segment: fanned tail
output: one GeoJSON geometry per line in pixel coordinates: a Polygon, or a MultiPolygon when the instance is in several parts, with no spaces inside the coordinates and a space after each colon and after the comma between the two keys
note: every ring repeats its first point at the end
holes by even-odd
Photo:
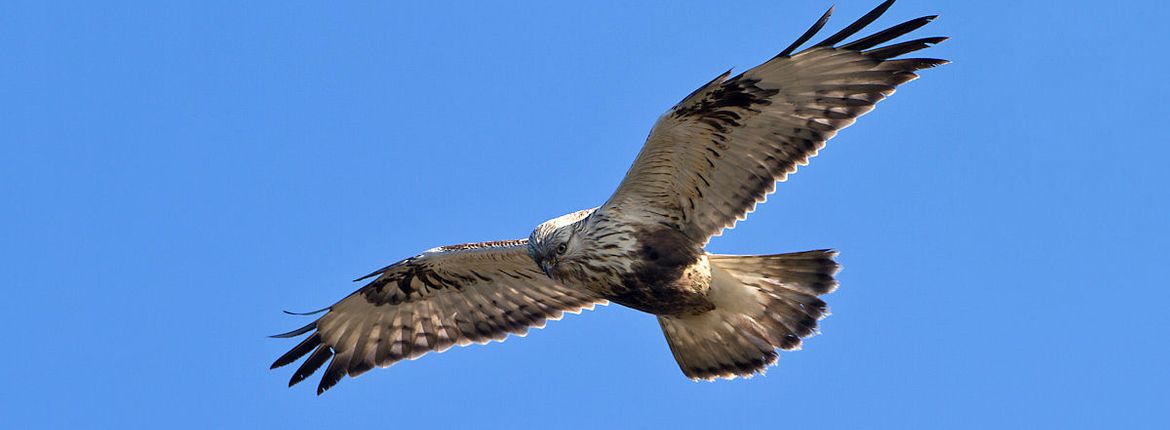
{"type": "Polygon", "coordinates": [[[818,321],[829,314],[826,303],[817,297],[835,290],[837,284],[833,277],[839,267],[833,258],[838,254],[831,249],[796,253],[758,256],[708,255],[712,276],[710,297],[716,308],[702,314],[690,316],[660,316],[659,320],[671,350],[683,373],[691,379],[712,380],[716,378],[732,378],[762,373],[779,359],[777,350],[798,350],[803,339],[816,334],[818,321]]]}

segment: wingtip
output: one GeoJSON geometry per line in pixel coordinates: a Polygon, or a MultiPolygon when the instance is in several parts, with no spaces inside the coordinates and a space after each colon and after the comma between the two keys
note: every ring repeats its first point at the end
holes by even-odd
{"type": "Polygon", "coordinates": [[[918,69],[925,69],[937,67],[952,63],[950,62],[952,61],[944,59],[927,58],[917,59],[919,65],[918,69]]]}
{"type": "Polygon", "coordinates": [[[299,336],[304,334],[312,330],[316,329],[316,320],[306,325],[297,329],[284,333],[273,335],[267,336],[270,338],[290,338],[299,336]]]}
{"type": "Polygon", "coordinates": [[[291,388],[308,378],[308,375],[300,375],[299,373],[295,373],[290,379],[288,383],[288,387],[291,388]]]}
{"type": "Polygon", "coordinates": [[[300,316],[309,316],[321,313],[326,311],[330,309],[330,307],[326,307],[317,310],[306,312],[294,312],[287,310],[282,310],[282,312],[289,315],[300,316]]]}
{"type": "Polygon", "coordinates": [[[329,383],[331,381],[327,381],[329,375],[323,375],[321,380],[318,385],[316,391],[316,395],[320,396],[331,388],[338,383],[337,381],[333,381],[329,383]]]}
{"type": "Polygon", "coordinates": [[[831,47],[851,36],[877,19],[887,11],[893,4],[895,0],[887,0],[870,11],[849,25],[821,42],[814,45],[814,47],[831,47]]]}
{"type": "Polygon", "coordinates": [[[789,57],[802,45],[810,39],[824,27],[832,15],[835,9],[835,5],[829,7],[829,9],[808,29],[799,37],[787,47],[775,56],[775,58],[789,57]]]}

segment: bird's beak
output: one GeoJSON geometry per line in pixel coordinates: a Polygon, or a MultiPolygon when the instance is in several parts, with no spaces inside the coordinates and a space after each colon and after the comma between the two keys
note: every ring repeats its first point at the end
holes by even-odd
{"type": "Polygon", "coordinates": [[[540,261],[539,265],[543,272],[550,278],[552,278],[552,273],[551,275],[552,268],[551,264],[547,261],[540,261]]]}

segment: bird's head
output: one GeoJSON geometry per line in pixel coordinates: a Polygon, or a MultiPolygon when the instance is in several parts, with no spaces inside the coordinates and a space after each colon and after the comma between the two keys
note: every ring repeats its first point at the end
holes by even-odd
{"type": "Polygon", "coordinates": [[[531,257],[547,276],[556,279],[561,264],[572,260],[579,255],[582,248],[578,232],[578,224],[591,214],[596,209],[589,209],[572,213],[547,221],[536,227],[530,236],[528,246],[528,250],[531,257]]]}

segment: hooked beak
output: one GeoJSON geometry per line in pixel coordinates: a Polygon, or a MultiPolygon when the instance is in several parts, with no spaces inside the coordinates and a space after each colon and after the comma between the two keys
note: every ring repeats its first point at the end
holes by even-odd
{"type": "Polygon", "coordinates": [[[552,268],[551,264],[547,261],[546,260],[542,260],[539,264],[540,267],[545,274],[551,279],[552,277],[552,268]]]}

